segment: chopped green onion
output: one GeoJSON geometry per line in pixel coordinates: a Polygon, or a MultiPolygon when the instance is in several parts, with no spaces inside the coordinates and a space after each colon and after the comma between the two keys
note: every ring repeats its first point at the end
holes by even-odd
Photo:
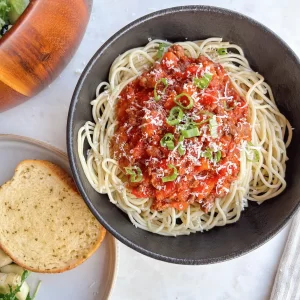
{"type": "Polygon", "coordinates": [[[179,139],[179,142],[178,151],[181,156],[185,154],[186,150],[185,146],[184,145],[184,137],[181,135],[179,139]]]}
{"type": "Polygon", "coordinates": [[[210,160],[212,160],[212,150],[209,148],[208,147],[205,151],[205,152],[202,153],[202,156],[209,159],[210,160]]]}
{"type": "Polygon", "coordinates": [[[210,135],[211,133],[212,138],[217,138],[218,136],[218,125],[215,114],[213,117],[209,119],[210,131],[210,135]]]}
{"type": "Polygon", "coordinates": [[[219,48],[217,51],[219,55],[226,55],[227,53],[227,49],[225,48],[219,48]]]}
{"type": "Polygon", "coordinates": [[[130,175],[130,181],[133,182],[141,182],[143,179],[143,175],[141,169],[138,167],[125,167],[126,174],[130,175]]]}
{"type": "Polygon", "coordinates": [[[197,136],[200,136],[200,132],[198,128],[193,121],[188,121],[188,122],[184,124],[183,129],[181,129],[181,133],[184,138],[189,138],[197,136]]]}
{"type": "MultiPolygon", "coordinates": [[[[208,119],[202,120],[202,121],[198,123],[194,121],[191,122],[192,124],[198,126],[203,124],[207,122],[209,122],[209,117],[208,119]]],[[[200,114],[206,115],[212,117],[214,116],[214,114],[208,111],[200,111],[200,114]]]]}
{"type": "Polygon", "coordinates": [[[214,162],[218,163],[220,160],[222,156],[221,151],[219,150],[215,153],[214,158],[214,162]]]}
{"type": "Polygon", "coordinates": [[[170,150],[174,150],[175,146],[173,141],[168,141],[167,140],[166,145],[169,151],[170,150]]]}
{"type": "Polygon", "coordinates": [[[164,136],[160,141],[160,145],[163,147],[167,147],[169,151],[170,150],[173,150],[175,148],[174,141],[174,135],[170,133],[165,134],[164,136]]]}
{"type": "Polygon", "coordinates": [[[184,130],[181,131],[182,134],[184,138],[190,138],[200,136],[200,132],[198,128],[196,127],[192,127],[192,128],[184,130]]]}
{"type": "Polygon", "coordinates": [[[209,122],[210,119],[204,119],[206,120],[202,120],[202,121],[198,123],[193,121],[190,123],[196,126],[202,125],[203,124],[209,122]]]}
{"type": "Polygon", "coordinates": [[[169,117],[168,117],[166,121],[168,125],[174,126],[175,125],[179,124],[183,119],[184,114],[182,110],[179,106],[174,106],[170,111],[169,117]]]}
{"type": "Polygon", "coordinates": [[[165,50],[166,47],[167,49],[168,45],[164,43],[160,43],[158,47],[157,57],[158,59],[162,57],[165,50]]]}
{"type": "Polygon", "coordinates": [[[212,149],[208,148],[205,150],[206,151],[202,153],[202,157],[204,157],[208,159],[212,162],[217,163],[219,162],[222,156],[221,152],[219,149],[217,152],[213,152],[212,149]]]}
{"type": "Polygon", "coordinates": [[[186,93],[182,93],[178,95],[174,98],[174,102],[179,106],[184,109],[190,110],[188,109],[190,109],[194,106],[194,102],[191,96],[186,93]],[[190,103],[186,106],[182,105],[182,103],[177,99],[179,99],[184,96],[188,98],[189,102],[190,103]]]}
{"type": "MultiPolygon", "coordinates": [[[[0,2],[0,27],[1,29],[4,25],[8,25],[10,22],[9,17],[9,13],[10,13],[12,8],[10,4],[7,0],[4,1],[2,0],[0,2]]],[[[1,37],[1,33],[0,35],[1,37]]]]}
{"type": "Polygon", "coordinates": [[[163,177],[162,180],[164,182],[168,182],[176,180],[177,176],[178,176],[178,172],[176,167],[174,165],[170,164],[167,166],[171,169],[173,169],[173,173],[172,175],[163,177]]]}
{"type": "MultiPolygon", "coordinates": [[[[252,152],[252,157],[249,157],[248,152],[247,155],[247,160],[251,162],[259,162],[260,156],[259,151],[256,149],[251,149],[247,148],[249,149],[247,150],[252,152]]],[[[254,146],[252,142],[248,142],[248,147],[254,147],[254,146]]]]}
{"type": "Polygon", "coordinates": [[[161,96],[157,94],[157,86],[161,83],[163,83],[165,87],[164,88],[162,92],[162,94],[164,94],[166,89],[168,86],[168,82],[166,78],[162,78],[155,84],[154,91],[154,97],[155,101],[159,101],[161,97],[161,96]]]}
{"type": "Polygon", "coordinates": [[[212,78],[212,75],[209,73],[205,73],[203,77],[201,78],[194,78],[193,83],[195,86],[202,89],[207,88],[212,78]]]}

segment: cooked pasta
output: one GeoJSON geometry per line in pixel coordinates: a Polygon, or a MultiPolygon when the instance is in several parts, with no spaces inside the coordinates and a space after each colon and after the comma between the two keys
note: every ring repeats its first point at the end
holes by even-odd
{"type": "Polygon", "coordinates": [[[292,127],[278,109],[271,89],[262,76],[251,69],[242,49],[219,38],[210,38],[202,41],[171,43],[160,40],[150,41],[146,46],[129,50],[116,58],[111,67],[108,82],[101,82],[96,91],[96,98],[91,102],[93,119],[86,122],[78,133],[78,152],[86,177],[97,192],[108,195],[110,201],[126,213],[135,226],[158,234],[170,236],[184,235],[236,222],[249,201],[261,203],[278,195],[286,188],[285,173],[287,157],[286,150],[292,139],[292,127]],[[86,141],[90,148],[86,154],[84,148],[86,141]]]}

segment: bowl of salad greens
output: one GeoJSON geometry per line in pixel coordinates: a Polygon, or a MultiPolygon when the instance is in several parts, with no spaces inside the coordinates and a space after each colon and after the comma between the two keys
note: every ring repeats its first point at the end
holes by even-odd
{"type": "Polygon", "coordinates": [[[23,13],[27,7],[29,3],[29,0],[0,0],[0,37],[1,37],[16,23],[18,19],[23,13]]]}
{"type": "Polygon", "coordinates": [[[0,0],[0,112],[13,107],[31,98],[48,86],[61,72],[69,62],[76,51],[83,37],[89,20],[92,4],[92,0],[72,0],[70,6],[70,0],[0,0]]]}

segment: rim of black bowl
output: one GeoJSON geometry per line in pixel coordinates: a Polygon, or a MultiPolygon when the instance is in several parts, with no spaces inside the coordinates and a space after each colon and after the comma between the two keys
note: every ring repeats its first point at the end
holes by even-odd
{"type": "MultiPolygon", "coordinates": [[[[266,32],[276,38],[284,49],[293,57],[296,62],[300,65],[300,61],[294,51],[275,33],[270,29],[253,19],[245,15],[231,10],[213,6],[199,5],[190,5],[186,6],[179,6],[165,9],[154,12],[137,19],[124,27],[117,32],[102,45],[96,52],[87,65],[82,73],[74,91],[70,105],[67,124],[67,150],[73,176],[76,184],[84,200],[92,212],[98,220],[113,236],[126,245],[140,253],[156,259],[171,263],[189,265],[202,265],[222,262],[225,261],[242,256],[256,249],[264,244],[274,237],[279,231],[283,229],[290,219],[294,216],[300,205],[300,203],[297,204],[296,208],[291,214],[286,217],[284,221],[276,226],[268,235],[261,238],[255,243],[251,244],[247,249],[233,252],[229,255],[222,256],[211,259],[181,259],[168,257],[148,250],[135,244],[119,233],[106,222],[92,204],[83,186],[75,161],[75,156],[73,152],[73,141],[74,133],[72,128],[74,113],[79,93],[85,81],[87,75],[96,61],[100,58],[102,54],[112,43],[129,30],[148,20],[152,19],[159,16],[171,14],[178,12],[201,11],[215,12],[220,14],[231,15],[243,19],[266,32]]],[[[137,230],[133,225],[131,230],[137,230]]]]}

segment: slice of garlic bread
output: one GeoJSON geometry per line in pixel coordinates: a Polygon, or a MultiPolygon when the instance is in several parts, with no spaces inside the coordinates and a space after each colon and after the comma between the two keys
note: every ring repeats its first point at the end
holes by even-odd
{"type": "Polygon", "coordinates": [[[47,161],[35,160],[27,160],[20,163],[16,168],[14,177],[0,188],[0,247],[11,257],[14,262],[28,270],[43,273],[59,273],[73,268],[80,264],[93,254],[100,245],[105,235],[105,230],[94,217],[79,194],[70,176],[61,168],[47,161]]]}

